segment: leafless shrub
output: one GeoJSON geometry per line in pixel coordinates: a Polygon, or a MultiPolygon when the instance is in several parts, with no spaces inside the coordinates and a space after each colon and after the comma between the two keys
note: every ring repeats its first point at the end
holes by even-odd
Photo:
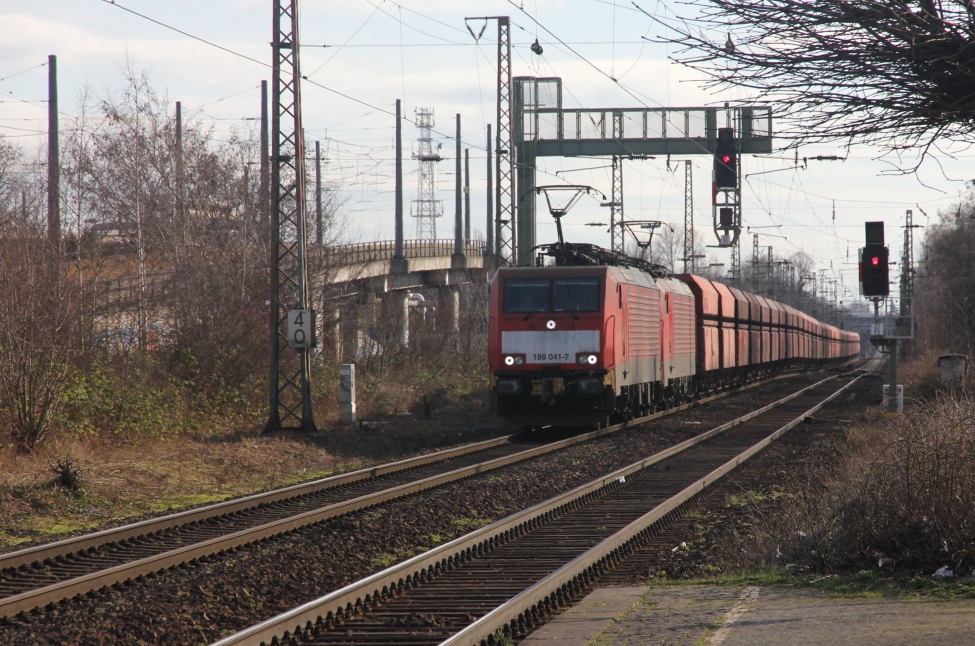
{"type": "Polygon", "coordinates": [[[958,399],[941,397],[929,403],[915,402],[911,413],[882,427],[878,436],[851,445],[833,474],[825,478],[821,490],[814,486],[797,497],[759,531],[756,546],[757,560],[815,569],[877,566],[880,558],[893,559],[898,566],[927,572],[946,565],[958,572],[975,568],[975,399],[971,394],[958,399]]]}
{"type": "Polygon", "coordinates": [[[68,280],[42,232],[27,224],[22,224],[0,240],[0,416],[9,426],[13,442],[22,450],[30,450],[47,434],[63,402],[62,395],[68,380],[77,345],[79,292],[75,282],[68,280]]]}
{"type": "Polygon", "coordinates": [[[50,469],[56,476],[54,483],[59,486],[70,491],[77,491],[82,487],[81,473],[83,469],[75,467],[73,458],[68,457],[63,459],[60,458],[54,463],[49,464],[50,469]]]}

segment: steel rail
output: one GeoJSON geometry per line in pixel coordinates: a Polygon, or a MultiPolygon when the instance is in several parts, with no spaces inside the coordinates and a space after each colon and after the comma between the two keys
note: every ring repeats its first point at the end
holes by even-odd
{"type": "MultiPolygon", "coordinates": [[[[163,516],[16,551],[0,554],[0,570],[19,567],[97,548],[109,543],[131,539],[160,531],[254,508],[266,504],[302,496],[364,480],[375,478],[494,448],[511,442],[515,434],[443,450],[394,462],[361,469],[352,472],[311,481],[163,516]]],[[[644,423],[762,385],[773,380],[765,380],[727,391],[642,418],[615,425],[580,437],[589,439],[644,423]]],[[[773,379],[782,379],[793,375],[781,375],[773,379]]]]}
{"type": "Polygon", "coordinates": [[[402,471],[496,447],[510,442],[514,435],[509,435],[490,440],[466,445],[355,471],[227,501],[79,536],[0,555],[0,570],[17,567],[99,547],[108,543],[130,539],[159,531],[253,508],[262,505],[314,493],[323,490],[402,471]]]}
{"type": "Polygon", "coordinates": [[[651,527],[675,512],[737,469],[745,462],[834,399],[860,379],[862,375],[855,378],[802,414],[702,478],[692,484],[553,573],[441,643],[441,646],[488,646],[500,632],[511,634],[527,623],[531,624],[530,615],[544,616],[546,605],[558,607],[560,593],[577,589],[582,578],[599,571],[615,556],[624,556],[628,546],[635,541],[649,539],[651,527]]]}
{"type": "MultiPolygon", "coordinates": [[[[69,579],[0,599],[0,617],[10,616],[201,559],[368,507],[503,467],[607,435],[768,383],[765,380],[647,416],[491,460],[329,505],[282,519],[69,579]]],[[[512,435],[311,482],[117,528],[5,555],[9,561],[0,560],[0,564],[10,568],[12,562],[32,563],[134,537],[251,508],[259,505],[455,457],[492,448],[510,442],[512,435]]],[[[741,417],[658,454],[665,459],[805,392],[810,386],[770,405],[741,417]]]]}
{"type": "MultiPolygon", "coordinates": [[[[527,530],[543,518],[636,472],[669,459],[700,443],[765,413],[837,377],[831,376],[772,403],[586,484],[524,510],[338,590],[216,642],[212,646],[257,646],[261,644],[284,643],[289,636],[311,628],[332,617],[343,617],[388,595],[392,590],[401,589],[464,560],[497,544],[503,543],[527,530]]],[[[793,426],[822,406],[824,401],[793,422],[793,426]]],[[[780,428],[775,437],[787,431],[780,428]]]]}

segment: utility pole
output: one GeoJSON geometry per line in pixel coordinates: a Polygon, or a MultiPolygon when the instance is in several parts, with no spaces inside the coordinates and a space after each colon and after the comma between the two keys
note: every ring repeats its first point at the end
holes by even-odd
{"type": "Polygon", "coordinates": [[[624,252],[625,240],[623,218],[623,177],[622,156],[614,155],[611,162],[612,174],[612,181],[610,201],[610,217],[611,251],[624,252]]]}
{"type": "Polygon", "coordinates": [[[322,200],[321,167],[320,140],[316,140],[315,145],[315,165],[316,187],[316,244],[320,249],[323,245],[323,215],[322,200]]]}
{"type": "Polygon", "coordinates": [[[261,96],[260,119],[261,124],[260,139],[260,161],[259,208],[262,228],[267,227],[270,220],[270,208],[269,185],[270,181],[269,170],[269,127],[268,104],[268,89],[266,80],[261,80],[261,96]]]}
{"type": "Polygon", "coordinates": [[[696,273],[696,268],[694,242],[693,215],[693,186],[692,167],[691,160],[684,160],[685,178],[685,198],[684,221],[684,259],[683,269],[684,273],[696,273]]]}
{"type": "Polygon", "coordinates": [[[753,232],[752,237],[752,281],[753,283],[752,288],[755,292],[759,292],[758,267],[758,234],[753,232]]]}
{"type": "Polygon", "coordinates": [[[514,177],[515,167],[513,134],[511,118],[511,66],[510,18],[506,16],[497,18],[498,28],[498,49],[497,110],[496,120],[498,131],[497,143],[496,188],[496,231],[497,239],[496,250],[500,257],[500,261],[515,264],[517,260],[517,242],[515,234],[515,194],[514,177]]]}
{"type": "Polygon", "coordinates": [[[176,209],[177,221],[174,233],[178,238],[181,251],[185,248],[185,227],[186,223],[185,216],[184,189],[184,167],[181,102],[176,101],[176,180],[177,200],[176,209]]]}
{"type": "Polygon", "coordinates": [[[455,236],[454,255],[462,256],[464,251],[463,244],[463,218],[462,179],[461,175],[462,169],[461,152],[462,148],[461,139],[461,115],[456,113],[455,162],[455,236]]]}
{"type": "Polygon", "coordinates": [[[491,124],[487,124],[486,145],[486,156],[487,160],[486,175],[487,179],[486,196],[486,253],[490,256],[495,254],[495,242],[494,227],[495,217],[493,200],[494,196],[492,171],[494,162],[492,148],[492,128],[491,124]]]}
{"type": "Polygon", "coordinates": [[[306,214],[305,161],[301,114],[298,21],[298,0],[274,0],[272,53],[273,57],[273,73],[271,177],[271,284],[269,416],[265,431],[270,432],[290,428],[308,432],[316,430],[311,403],[310,350],[315,344],[315,317],[309,306],[306,260],[307,223],[306,214]]]}
{"type": "Polygon", "coordinates": [[[496,215],[495,220],[495,250],[498,255],[499,264],[518,264],[515,218],[515,188],[514,184],[515,168],[511,102],[512,94],[510,23],[510,16],[491,16],[487,17],[464,18],[469,31],[477,42],[483,34],[489,20],[497,21],[498,30],[497,43],[497,103],[496,120],[497,128],[495,173],[496,177],[495,198],[496,215]],[[471,28],[470,21],[484,21],[484,25],[476,35],[471,28]]]}
{"type": "Polygon", "coordinates": [[[57,60],[55,55],[49,55],[48,60],[49,71],[48,78],[49,101],[48,112],[48,209],[47,217],[48,241],[55,258],[60,258],[61,243],[60,198],[59,127],[58,104],[57,69],[57,60]]]}
{"type": "Polygon", "coordinates": [[[404,248],[403,191],[402,158],[402,132],[401,99],[396,99],[395,153],[395,236],[394,259],[401,261],[404,257],[404,248]]]}
{"type": "MultiPolygon", "coordinates": [[[[913,210],[907,210],[904,234],[904,247],[902,253],[900,279],[900,299],[901,305],[896,334],[900,337],[907,337],[913,334],[914,326],[913,301],[915,277],[913,242],[913,229],[921,226],[913,224],[913,210]],[[909,322],[910,328],[906,329],[908,324],[909,322]]],[[[900,346],[902,360],[907,358],[909,347],[908,338],[900,346]]]]}
{"type": "Polygon", "coordinates": [[[468,242],[471,238],[470,213],[470,189],[469,156],[470,148],[464,149],[464,240],[468,242]]]}

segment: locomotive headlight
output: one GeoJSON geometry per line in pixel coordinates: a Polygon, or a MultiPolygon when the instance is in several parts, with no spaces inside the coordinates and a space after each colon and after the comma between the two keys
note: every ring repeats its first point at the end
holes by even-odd
{"type": "Polygon", "coordinates": [[[505,356],[504,361],[505,365],[510,366],[514,365],[515,361],[514,357],[510,356],[505,356]]]}
{"type": "Polygon", "coordinates": [[[524,357],[519,355],[519,356],[514,357],[514,363],[517,365],[523,365],[525,360],[524,357]]]}
{"type": "Polygon", "coordinates": [[[589,365],[595,365],[598,361],[598,353],[591,353],[585,352],[583,353],[579,353],[576,355],[577,359],[577,363],[582,366],[589,365]]]}
{"type": "Polygon", "coordinates": [[[587,363],[587,359],[586,355],[579,355],[578,359],[578,363],[584,365],[587,363]]]}
{"type": "Polygon", "coordinates": [[[597,356],[593,354],[592,354],[587,357],[587,362],[591,365],[595,365],[597,362],[597,356]]]}
{"type": "Polygon", "coordinates": [[[556,322],[553,320],[548,320],[546,324],[547,329],[552,330],[556,329],[556,322]]]}

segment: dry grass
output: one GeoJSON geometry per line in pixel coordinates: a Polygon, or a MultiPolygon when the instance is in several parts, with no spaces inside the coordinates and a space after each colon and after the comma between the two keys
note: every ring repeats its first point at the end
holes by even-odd
{"type": "MultiPolygon", "coordinates": [[[[837,461],[820,467],[820,474],[802,491],[797,492],[773,516],[762,520],[751,555],[757,565],[787,564],[793,570],[825,571],[876,568],[880,559],[892,559],[899,569],[930,574],[942,566],[966,575],[975,568],[975,392],[947,393],[928,399],[909,398],[903,418],[885,419],[878,410],[870,410],[849,432],[837,461]]],[[[927,367],[905,371],[905,377],[912,380],[909,389],[929,387],[936,380],[927,367]]]]}
{"type": "Polygon", "coordinates": [[[21,454],[8,450],[0,453],[0,550],[31,541],[56,539],[52,534],[67,534],[97,526],[116,523],[146,514],[211,502],[329,474],[336,468],[345,469],[355,466],[354,462],[337,460],[324,448],[286,437],[199,440],[184,437],[177,440],[146,440],[127,445],[112,444],[99,440],[49,443],[33,454],[21,454]],[[82,487],[76,491],[64,490],[55,484],[56,475],[50,466],[66,456],[81,470],[82,487]]]}
{"type": "MultiPolygon", "coordinates": [[[[378,413],[399,410],[398,406],[367,406],[371,419],[364,425],[343,424],[322,414],[318,419],[321,429],[316,435],[274,435],[261,438],[256,429],[203,435],[185,434],[161,438],[137,438],[123,443],[113,436],[69,440],[57,437],[39,446],[34,453],[19,453],[9,445],[0,448],[0,551],[35,541],[48,541],[98,527],[121,524],[148,515],[200,505],[325,476],[443,446],[484,439],[509,432],[487,409],[483,392],[472,395],[439,398],[431,420],[425,420],[413,401],[414,414],[405,416],[397,412],[383,416],[378,413]],[[58,486],[53,467],[69,458],[73,468],[80,468],[81,487],[73,491],[58,486]]],[[[410,401],[406,392],[397,403],[410,401]]]]}

